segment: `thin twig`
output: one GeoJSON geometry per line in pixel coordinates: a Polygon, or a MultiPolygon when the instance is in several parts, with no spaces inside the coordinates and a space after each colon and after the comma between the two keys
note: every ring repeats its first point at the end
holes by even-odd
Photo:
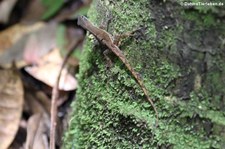
{"type": "Polygon", "coordinates": [[[59,98],[59,84],[62,71],[66,64],[69,58],[73,52],[80,44],[83,40],[83,38],[78,39],[80,40],[75,40],[71,43],[69,49],[68,47],[68,52],[64,58],[57,77],[56,83],[53,88],[52,92],[51,105],[51,119],[50,136],[50,149],[55,149],[55,134],[57,122],[56,124],[57,105],[56,102],[59,98]]]}

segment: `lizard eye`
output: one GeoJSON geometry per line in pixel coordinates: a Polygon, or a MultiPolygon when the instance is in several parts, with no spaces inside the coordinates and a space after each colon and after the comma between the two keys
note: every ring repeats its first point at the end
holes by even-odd
{"type": "Polygon", "coordinates": [[[84,20],[86,20],[88,19],[84,16],[82,16],[80,17],[84,20]]]}

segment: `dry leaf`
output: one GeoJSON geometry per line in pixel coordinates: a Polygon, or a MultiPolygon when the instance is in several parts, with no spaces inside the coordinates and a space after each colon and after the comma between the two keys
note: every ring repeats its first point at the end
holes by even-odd
{"type": "Polygon", "coordinates": [[[48,113],[46,114],[50,115],[50,111],[51,103],[50,99],[48,99],[48,98],[43,92],[39,91],[37,91],[26,89],[25,96],[25,101],[28,106],[29,110],[32,114],[41,113],[48,113]]]}
{"type": "Polygon", "coordinates": [[[35,91],[35,95],[41,105],[42,105],[49,115],[50,115],[51,103],[50,99],[49,98],[45,93],[41,91],[37,91],[36,93],[35,91]]]}
{"type": "Polygon", "coordinates": [[[42,0],[33,0],[29,2],[29,5],[27,9],[26,10],[26,14],[25,12],[23,19],[22,17],[22,22],[33,22],[41,20],[42,15],[43,15],[47,8],[43,6],[42,0]]]}
{"type": "Polygon", "coordinates": [[[14,138],[18,129],[21,115],[22,111],[23,101],[23,94],[24,94],[21,80],[18,74],[15,70],[10,69],[6,70],[0,69],[0,83],[1,81],[0,88],[0,138],[0,149],[6,149],[10,145],[14,138]]]}
{"type": "Polygon", "coordinates": [[[27,34],[36,30],[40,28],[45,25],[42,23],[36,23],[36,24],[28,26],[18,24],[9,28],[8,29],[1,32],[0,33],[0,65],[4,67],[12,66],[11,65],[12,61],[15,61],[17,66],[23,66],[26,64],[23,60],[23,54],[25,43],[27,42],[28,36],[27,34]]]}
{"type": "Polygon", "coordinates": [[[24,147],[23,147],[26,140],[27,133],[26,128],[27,130],[27,120],[26,120],[22,118],[20,121],[20,123],[19,128],[15,137],[13,141],[8,149],[24,149],[24,147]]]}
{"type": "Polygon", "coordinates": [[[18,0],[2,0],[4,1],[0,1],[0,11],[1,9],[0,18],[0,22],[3,23],[7,23],[9,19],[10,15],[11,12],[13,8],[17,1],[18,0]]]}
{"type": "MultiPolygon", "coordinates": [[[[56,82],[61,65],[62,61],[62,59],[60,56],[59,50],[57,49],[55,49],[50,52],[50,53],[46,55],[41,59],[38,62],[39,65],[35,66],[30,66],[25,68],[26,71],[35,78],[39,80],[52,87],[56,84],[56,82]]],[[[66,70],[68,69],[63,69],[62,72],[59,84],[59,88],[60,90],[69,91],[76,89],[78,85],[77,80],[66,70]]]]}
{"type": "Polygon", "coordinates": [[[51,50],[56,47],[56,30],[57,24],[53,23],[50,24],[40,29],[36,32],[31,35],[25,47],[24,54],[23,56],[25,61],[30,64],[34,64],[38,63],[39,59],[46,54],[51,50]]]}
{"type": "Polygon", "coordinates": [[[47,133],[49,129],[49,123],[50,125],[49,117],[47,115],[38,113],[40,114],[36,114],[30,117],[28,121],[27,132],[27,137],[25,145],[25,149],[48,149],[48,144],[47,133]]]}
{"type": "Polygon", "coordinates": [[[26,91],[25,94],[25,101],[28,106],[30,113],[34,114],[36,113],[40,113],[47,112],[35,96],[33,92],[26,91]]]}
{"type": "Polygon", "coordinates": [[[62,62],[63,61],[59,51],[60,50],[56,48],[52,50],[47,54],[45,55],[40,59],[39,58],[38,65],[45,65],[47,63],[52,63],[60,65],[62,62]]]}
{"type": "MultiPolygon", "coordinates": [[[[49,63],[49,64],[44,65],[40,67],[36,66],[26,67],[25,70],[31,75],[37,79],[52,87],[56,84],[56,82],[58,75],[60,67],[61,66],[53,63],[49,63]]],[[[78,84],[76,79],[70,74],[68,72],[66,69],[63,69],[60,80],[59,87],[60,90],[69,91],[76,89],[78,84]]]]}
{"type": "Polygon", "coordinates": [[[36,23],[32,25],[27,26],[29,25],[17,24],[1,32],[0,33],[0,54],[4,52],[5,52],[5,50],[9,48],[14,44],[21,39],[21,37],[27,33],[34,31],[40,28],[45,25],[42,23],[36,23]]]}

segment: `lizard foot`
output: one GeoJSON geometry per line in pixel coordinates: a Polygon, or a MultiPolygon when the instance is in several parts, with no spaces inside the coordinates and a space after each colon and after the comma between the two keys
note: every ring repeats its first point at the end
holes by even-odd
{"type": "Polygon", "coordinates": [[[108,54],[112,52],[108,49],[106,49],[103,53],[105,58],[106,58],[107,63],[106,67],[109,68],[110,68],[114,65],[113,64],[111,60],[108,55],[110,55],[108,54]]]}

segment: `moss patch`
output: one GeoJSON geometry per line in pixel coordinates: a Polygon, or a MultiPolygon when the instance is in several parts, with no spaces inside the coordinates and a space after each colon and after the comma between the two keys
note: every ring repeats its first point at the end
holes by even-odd
{"type": "MultiPolygon", "coordinates": [[[[208,50],[202,51],[209,43],[201,45],[191,40],[192,32],[187,31],[192,29],[189,23],[194,19],[186,17],[194,15],[185,10],[183,13],[174,13],[173,8],[180,8],[180,6],[169,2],[160,2],[143,0],[137,1],[126,1],[122,0],[118,1],[103,0],[95,3],[94,7],[90,9],[89,15],[94,24],[101,24],[103,18],[108,18],[103,15],[113,16],[108,28],[110,33],[116,34],[124,32],[137,30],[133,37],[129,37],[123,40],[120,47],[133,67],[142,77],[145,85],[149,92],[150,97],[154,100],[159,113],[160,118],[159,127],[155,129],[155,113],[138,85],[131,74],[125,66],[115,55],[111,54],[110,57],[113,63],[111,68],[107,68],[107,62],[102,53],[101,49],[105,49],[100,45],[95,45],[93,37],[89,35],[81,60],[79,78],[80,86],[78,90],[76,100],[72,105],[73,111],[68,132],[65,135],[65,148],[85,148],[89,147],[96,148],[156,148],[160,147],[165,148],[185,149],[192,148],[204,149],[213,148],[221,148],[224,142],[224,133],[220,134],[219,130],[224,130],[224,114],[221,107],[216,107],[212,104],[215,98],[211,95],[217,95],[217,99],[221,101],[221,95],[225,95],[219,84],[211,94],[209,91],[208,84],[213,83],[213,85],[223,80],[224,69],[221,73],[216,67],[210,67],[210,64],[217,59],[210,54],[216,54],[220,53],[220,49],[216,52],[208,50]],[[211,73],[201,69],[206,60],[209,68],[213,69],[219,73],[211,73]],[[200,52],[192,49],[199,46],[200,52]],[[156,18],[157,13],[162,14],[156,18]]],[[[199,30],[195,30],[196,37],[206,41],[200,30],[215,28],[212,22],[205,26],[197,26],[199,30]]],[[[225,65],[224,61],[220,59],[223,55],[218,59],[220,67],[225,65]]],[[[218,43],[214,42],[212,47],[218,47],[218,43]]],[[[196,24],[205,24],[205,22],[200,21],[196,24]]]]}

